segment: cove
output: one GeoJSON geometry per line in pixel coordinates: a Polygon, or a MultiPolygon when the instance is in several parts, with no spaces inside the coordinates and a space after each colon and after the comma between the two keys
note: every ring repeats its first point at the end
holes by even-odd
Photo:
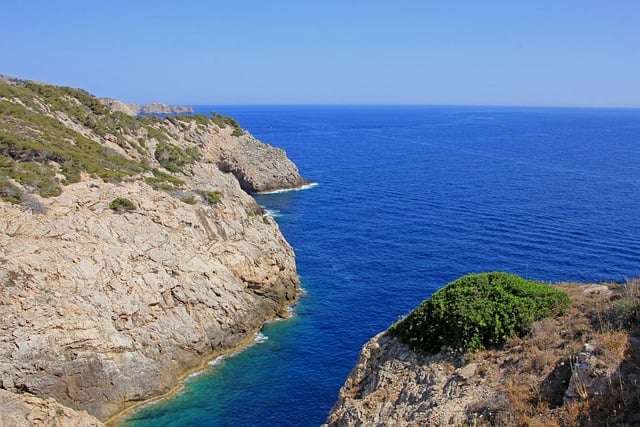
{"type": "Polygon", "coordinates": [[[571,281],[588,282],[619,281],[640,275],[640,110],[470,107],[334,106],[199,106],[196,111],[215,111],[231,116],[262,141],[285,149],[304,177],[319,184],[307,190],[255,196],[257,201],[274,215],[284,235],[295,250],[304,294],[295,307],[292,319],[266,324],[259,342],[189,379],[180,394],[134,413],[123,424],[129,426],[238,426],[271,425],[316,426],[324,421],[363,344],[445,284],[467,273],[499,270],[546,282],[571,281]]]}

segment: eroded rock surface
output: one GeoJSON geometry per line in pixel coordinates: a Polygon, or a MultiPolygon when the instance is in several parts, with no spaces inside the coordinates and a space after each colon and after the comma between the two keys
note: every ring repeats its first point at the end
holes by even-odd
{"type": "MultiPolygon", "coordinates": [[[[10,205],[0,204],[0,216],[3,220],[0,238],[2,286],[0,290],[0,381],[3,388],[54,397],[64,404],[83,409],[103,418],[121,409],[126,402],[150,397],[175,385],[177,374],[197,365],[202,358],[216,350],[235,346],[258,328],[267,319],[284,315],[284,307],[296,298],[297,280],[293,253],[270,218],[263,217],[251,199],[236,189],[235,197],[226,192],[223,201],[214,207],[190,205],[139,182],[116,185],[91,180],[69,186],[61,196],[43,201],[47,209],[45,214],[35,215],[10,205]],[[135,211],[117,215],[108,206],[117,197],[126,197],[138,205],[135,211]]],[[[238,185],[226,176],[228,188],[238,185]]]]}
{"type": "MultiPolygon", "coordinates": [[[[236,153],[258,150],[256,155],[245,154],[242,161],[261,163],[262,154],[275,169],[246,164],[247,179],[269,188],[288,187],[302,179],[287,172],[286,180],[279,176],[292,165],[282,151],[267,146],[248,136],[232,136],[233,128],[218,126],[208,119],[176,118],[140,120],[100,112],[100,105],[86,93],[52,88],[39,89],[23,81],[7,80],[19,89],[0,99],[6,105],[16,105],[16,116],[0,116],[15,135],[47,135],[64,125],[68,146],[90,139],[108,148],[107,155],[123,156],[143,166],[140,171],[117,182],[99,179],[83,171],[76,183],[59,173],[55,175],[63,194],[45,198],[34,194],[33,186],[43,184],[35,178],[27,184],[5,177],[2,185],[16,194],[11,200],[5,190],[0,201],[0,390],[55,398],[61,404],[105,420],[134,403],[171,390],[182,375],[200,366],[216,353],[249,341],[266,320],[287,316],[287,306],[295,301],[299,290],[294,253],[273,221],[242,188],[235,177],[216,166],[228,146],[236,153]],[[170,164],[157,153],[162,145],[170,151],[170,164]],[[114,209],[116,199],[126,199],[132,206],[114,209]]],[[[61,158],[39,147],[27,160],[17,144],[1,152],[19,168],[24,160],[40,161],[47,156],[61,158]]],[[[6,404],[16,406],[10,398],[0,400],[0,411],[4,416],[6,404]]],[[[44,164],[49,170],[61,170],[60,164],[52,161],[44,164]]],[[[85,158],[77,165],[89,164],[85,158]]]]}
{"type": "Polygon", "coordinates": [[[13,393],[0,389],[0,394],[1,422],[3,426],[20,427],[102,427],[104,424],[94,417],[83,411],[76,411],[70,408],[61,405],[52,398],[37,397],[32,395],[13,393]]]}
{"type": "Polygon", "coordinates": [[[285,188],[295,188],[310,183],[301,177],[296,165],[288,159],[284,150],[265,145],[250,135],[246,134],[234,139],[230,138],[220,147],[218,164],[221,170],[231,172],[238,180],[242,188],[249,193],[265,192],[285,188]]]}
{"type": "Polygon", "coordinates": [[[479,425],[483,426],[546,425],[570,426],[581,425],[605,425],[615,419],[615,425],[640,425],[640,411],[632,399],[638,399],[637,381],[640,376],[640,342],[637,329],[616,328],[614,313],[620,313],[620,307],[638,306],[637,297],[640,283],[636,280],[628,284],[626,293],[614,292],[608,286],[564,284],[558,286],[572,298],[572,307],[564,315],[534,322],[528,337],[511,339],[503,347],[464,354],[445,348],[433,356],[412,351],[387,332],[381,333],[364,345],[356,364],[339,393],[338,400],[329,414],[325,426],[440,426],[479,425]]]}
{"type": "Polygon", "coordinates": [[[332,410],[327,422],[326,426],[411,425],[429,426],[452,425],[461,425],[466,419],[466,411],[468,406],[475,401],[495,398],[495,392],[490,384],[483,384],[476,381],[476,365],[468,365],[465,360],[452,353],[443,352],[432,356],[425,356],[414,352],[386,333],[381,333],[363,347],[358,362],[340,392],[338,401],[332,410]]]}

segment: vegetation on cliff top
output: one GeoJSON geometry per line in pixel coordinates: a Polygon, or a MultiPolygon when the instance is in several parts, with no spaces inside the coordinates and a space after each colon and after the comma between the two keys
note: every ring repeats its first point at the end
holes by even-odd
{"type": "Polygon", "coordinates": [[[181,140],[174,133],[176,124],[181,123],[183,128],[191,121],[199,128],[215,125],[221,128],[232,126],[234,137],[244,133],[234,119],[213,113],[211,118],[204,115],[157,117],[153,116],[133,117],[119,111],[113,111],[99,99],[80,89],[56,86],[15,79],[0,81],[0,195],[3,200],[18,204],[23,199],[22,192],[35,193],[43,197],[58,196],[65,185],[80,181],[82,173],[112,183],[145,175],[145,180],[156,189],[171,191],[181,187],[184,182],[173,174],[181,172],[182,166],[199,160],[201,155],[197,141],[185,141],[182,148],[169,141],[181,140]],[[163,172],[154,167],[155,162],[168,172],[163,172]]]}
{"type": "Polygon", "coordinates": [[[391,327],[390,332],[412,349],[428,353],[436,353],[444,346],[470,351],[502,344],[510,337],[524,335],[535,320],[561,313],[569,307],[570,301],[566,294],[547,285],[527,280],[512,274],[493,272],[494,273],[473,274],[462,277],[442,288],[420,304],[412,313],[391,327]]]}

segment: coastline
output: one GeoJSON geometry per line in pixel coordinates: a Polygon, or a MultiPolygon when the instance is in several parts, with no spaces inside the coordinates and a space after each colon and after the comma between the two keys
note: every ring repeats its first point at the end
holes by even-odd
{"type": "Polygon", "coordinates": [[[302,191],[312,189],[320,184],[316,182],[309,182],[302,185],[296,187],[292,187],[280,189],[263,191],[254,194],[263,195],[277,194],[297,191],[302,191]]]}
{"type": "Polygon", "coordinates": [[[271,322],[279,320],[287,320],[293,317],[292,311],[285,309],[297,302],[299,296],[305,292],[299,288],[295,299],[292,304],[288,304],[284,307],[288,317],[278,317],[270,319],[266,319],[260,327],[248,332],[247,337],[239,341],[236,346],[206,354],[200,360],[198,364],[191,368],[186,370],[178,375],[176,384],[164,393],[153,397],[136,402],[112,416],[103,422],[106,427],[116,427],[120,426],[124,419],[131,415],[144,406],[157,403],[163,400],[170,398],[175,395],[183,389],[185,380],[192,375],[202,372],[211,367],[210,363],[219,357],[232,355],[245,350],[255,344],[255,337],[265,325],[271,322]]]}

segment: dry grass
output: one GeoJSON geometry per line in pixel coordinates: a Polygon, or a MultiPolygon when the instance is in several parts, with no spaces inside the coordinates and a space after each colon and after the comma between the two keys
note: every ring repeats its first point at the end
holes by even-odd
{"type": "Polygon", "coordinates": [[[573,284],[557,285],[572,298],[572,307],[565,315],[536,322],[527,338],[510,340],[502,349],[479,351],[469,356],[471,361],[479,363],[478,371],[486,381],[494,382],[501,398],[493,402],[484,402],[468,409],[468,420],[472,425],[513,426],[617,426],[640,425],[640,280],[633,280],[622,286],[611,286],[612,294],[603,290],[587,292],[585,285],[573,284]],[[572,376],[573,399],[566,399],[566,393],[572,376]]]}

